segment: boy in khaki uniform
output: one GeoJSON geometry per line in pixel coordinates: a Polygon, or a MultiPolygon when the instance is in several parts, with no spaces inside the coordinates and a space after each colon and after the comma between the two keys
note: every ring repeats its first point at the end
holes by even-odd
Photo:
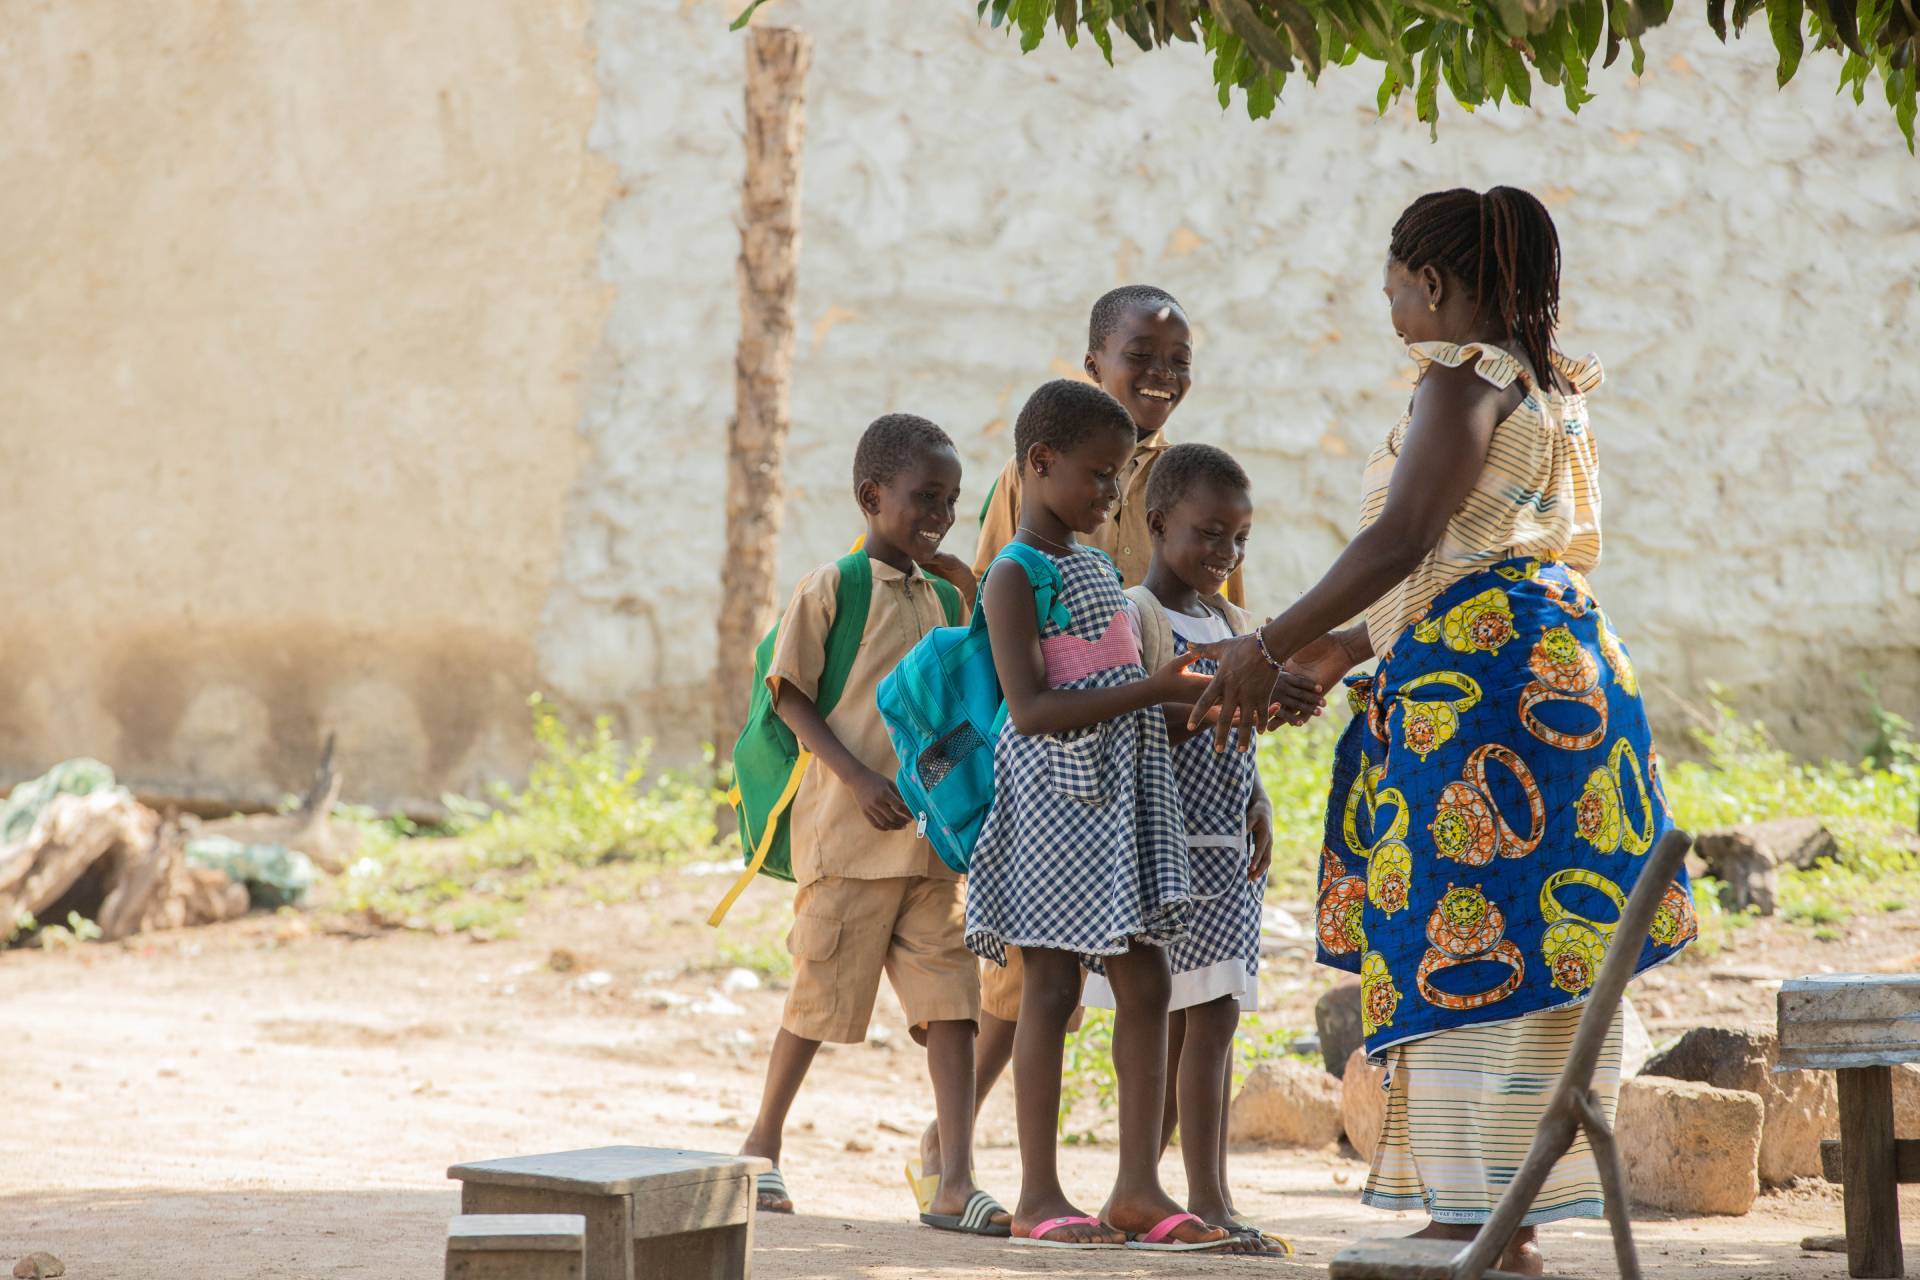
{"type": "MultiPolygon", "coordinates": [[[[1114,289],[1097,300],[1090,313],[1088,347],[1082,366],[1089,377],[1130,412],[1137,435],[1136,450],[1118,477],[1120,500],[1112,519],[1079,541],[1105,552],[1114,562],[1127,589],[1143,584],[1154,553],[1145,494],[1155,463],[1169,446],[1164,424],[1192,386],[1191,330],[1180,304],[1168,293],[1154,286],[1134,285],[1114,289]]],[[[982,1024],[976,1049],[977,1101],[983,1101],[1010,1059],[1024,978],[1018,948],[1008,947],[1005,966],[982,965],[982,1024]]],[[[982,576],[1017,530],[1020,507],[1020,459],[1012,458],[1005,465],[984,508],[973,572],[982,576]]],[[[936,1127],[930,1126],[922,1140],[922,1160],[931,1166],[941,1159],[936,1127]]],[[[1233,604],[1244,604],[1243,574],[1236,568],[1224,591],[1233,604]]],[[[1077,1011],[1068,1029],[1077,1029],[1081,1015],[1077,1011]]]]}
{"type": "Polygon", "coordinates": [[[921,1219],[929,1225],[984,1235],[1008,1235],[1008,1213],[972,1183],[973,1045],[979,1014],[979,970],[964,942],[961,881],[917,834],[892,779],[898,765],[876,703],[877,685],[927,632],[948,623],[926,569],[951,579],[969,604],[975,586],[965,564],[938,549],[953,522],[962,472],[949,436],[925,419],[896,413],[876,420],[861,437],[853,467],[855,495],[866,518],[864,549],[871,562],[872,593],[864,631],[842,695],[825,718],[814,705],[837,601],[840,573],[831,563],[801,581],[780,624],[767,674],[776,712],[815,758],[790,806],[790,845],[797,890],[789,948],[794,958],[793,980],[770,1058],[761,1108],[741,1153],[768,1157],[777,1167],[759,1179],[759,1208],[790,1213],[794,1209],[778,1167],[786,1116],[821,1042],[858,1043],[866,1038],[882,970],[888,975],[918,1042],[926,1047],[943,1150],[939,1189],[921,1219]]]}

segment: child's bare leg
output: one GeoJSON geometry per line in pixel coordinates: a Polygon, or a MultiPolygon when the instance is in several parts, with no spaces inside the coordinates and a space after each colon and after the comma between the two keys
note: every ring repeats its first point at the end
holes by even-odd
{"type": "Polygon", "coordinates": [[[1187,1027],[1181,1060],[1179,1111],[1182,1121],[1182,1154],[1188,1182],[1187,1210],[1216,1226],[1232,1226],[1231,1207],[1222,1177],[1225,1134],[1222,1124],[1222,1092],[1226,1078],[1220,1065],[1230,1058],[1233,1038],[1239,1019],[1239,1002],[1228,996],[1185,1010],[1187,1027]]]}
{"type": "MultiPolygon", "coordinates": [[[[1104,964],[1116,1001],[1113,1053],[1119,1101],[1119,1172],[1102,1219],[1131,1234],[1141,1234],[1182,1211],[1159,1183],[1158,1169],[1167,1062],[1167,1008],[1170,980],[1165,953],[1160,947],[1137,943],[1126,954],[1106,958],[1104,964]]],[[[1187,1222],[1174,1230],[1172,1238],[1187,1243],[1221,1239],[1226,1233],[1187,1222]]]]}
{"type": "MultiPolygon", "coordinates": [[[[1022,1177],[1019,1200],[1013,1215],[1013,1234],[1025,1235],[1047,1219],[1083,1214],[1068,1198],[1058,1180],[1057,1143],[1065,1028],[1078,1001],[1080,981],[1078,958],[1071,953],[1045,949],[1022,949],[1025,963],[1021,1010],[1014,1045],[1013,1064],[1022,1177]]],[[[1121,1243],[1123,1233],[1107,1228],[1081,1224],[1056,1228],[1047,1238],[1082,1243],[1121,1243]]]]}
{"type": "MultiPolygon", "coordinates": [[[[777,1033],[771,1050],[759,1113],[741,1149],[741,1154],[766,1157],[778,1166],[781,1153],[784,1126],[792,1104],[820,1045],[820,1041],[803,1039],[782,1028],[777,1033]]],[[[790,1199],[761,1199],[758,1207],[763,1211],[791,1213],[794,1208],[790,1199]]]]}
{"type": "MultiPolygon", "coordinates": [[[[982,1010],[980,1018],[979,1031],[973,1042],[973,1070],[975,1119],[989,1094],[1012,1058],[1017,1023],[997,1017],[982,1010]]],[[[936,1172],[943,1164],[943,1147],[938,1118],[923,1132],[920,1147],[923,1172],[936,1172]]]]}
{"type": "Polygon", "coordinates": [[[1220,1093],[1218,1161],[1220,1184],[1225,1195],[1229,1216],[1237,1219],[1237,1212],[1227,1172],[1227,1165],[1233,1080],[1233,1053],[1231,1043],[1222,1065],[1220,1093]]]}
{"type": "MultiPolygon", "coordinates": [[[[1544,1262],[1537,1245],[1536,1227],[1522,1227],[1516,1231],[1504,1250],[1496,1269],[1522,1275],[1539,1276],[1544,1275],[1544,1262]]],[[[1479,1226],[1472,1224],[1444,1224],[1430,1221],[1426,1227],[1413,1234],[1411,1238],[1451,1240],[1462,1242],[1472,1241],[1479,1232],[1479,1226]]]]}
{"type": "Polygon", "coordinates": [[[1178,1125],[1179,1072],[1186,1028],[1186,1011],[1170,1011],[1168,1023],[1167,1075],[1160,1137],[1159,1154],[1163,1159],[1178,1125]]]}
{"type": "MultiPolygon", "coordinates": [[[[940,1150],[946,1155],[938,1170],[941,1184],[929,1207],[932,1214],[961,1215],[976,1189],[972,1174],[972,1159],[975,1101],[974,1026],[968,1021],[941,1021],[928,1024],[926,1036],[929,1072],[933,1085],[940,1150]]],[[[994,1222],[1006,1223],[1007,1215],[995,1215],[994,1222]]]]}

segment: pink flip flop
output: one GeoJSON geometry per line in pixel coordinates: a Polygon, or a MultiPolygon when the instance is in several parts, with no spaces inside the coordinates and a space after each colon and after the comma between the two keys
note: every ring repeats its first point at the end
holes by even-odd
{"type": "Polygon", "coordinates": [[[1009,1239],[1009,1244],[1018,1246],[1072,1250],[1095,1250],[1128,1247],[1117,1243],[1111,1243],[1049,1240],[1045,1238],[1050,1232],[1064,1226],[1077,1225],[1100,1226],[1104,1225],[1098,1217],[1090,1215],[1072,1215],[1053,1218],[1039,1223],[1027,1236],[1015,1235],[1009,1239]]]}
{"type": "Polygon", "coordinates": [[[1127,1242],[1126,1248],[1145,1251],[1170,1252],[1191,1252],[1216,1250],[1235,1241],[1231,1233],[1224,1232],[1218,1239],[1199,1242],[1181,1242],[1170,1238],[1177,1228],[1188,1223],[1199,1224],[1203,1229],[1214,1230],[1195,1214],[1183,1212],[1167,1217],[1144,1234],[1127,1242]]]}

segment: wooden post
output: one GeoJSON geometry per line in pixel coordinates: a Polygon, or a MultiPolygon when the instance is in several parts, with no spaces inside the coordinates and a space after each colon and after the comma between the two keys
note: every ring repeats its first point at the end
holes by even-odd
{"type": "Polygon", "coordinates": [[[736,410],[729,426],[725,556],[722,563],[715,674],[713,740],[720,753],[729,753],[742,727],[749,698],[754,648],[774,617],[778,542],[784,515],[784,458],[788,434],[799,236],[805,78],[811,61],[810,37],[796,30],[753,26],[746,40],[746,159],[737,279],[742,325],[736,355],[736,410]]]}
{"type": "Polygon", "coordinates": [[[1887,1065],[1837,1070],[1843,1170],[1843,1200],[1849,1275],[1856,1278],[1892,1278],[1904,1276],[1899,1214],[1891,1070],[1887,1065]]]}

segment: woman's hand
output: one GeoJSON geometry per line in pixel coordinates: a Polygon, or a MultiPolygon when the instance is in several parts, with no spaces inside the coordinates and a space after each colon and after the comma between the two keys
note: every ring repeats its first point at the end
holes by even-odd
{"type": "Polygon", "coordinates": [[[1329,632],[1296,652],[1285,664],[1285,669],[1301,675],[1324,690],[1333,689],[1357,663],[1339,633],[1329,632]]]}
{"type": "Polygon", "coordinates": [[[1257,730],[1270,722],[1279,673],[1268,662],[1253,634],[1213,643],[1197,645],[1190,649],[1187,657],[1215,659],[1219,669],[1199,697],[1189,718],[1189,727],[1196,729],[1208,718],[1208,712],[1217,708],[1218,716],[1213,728],[1215,751],[1226,751],[1230,738],[1236,750],[1249,750],[1257,730]]]}

